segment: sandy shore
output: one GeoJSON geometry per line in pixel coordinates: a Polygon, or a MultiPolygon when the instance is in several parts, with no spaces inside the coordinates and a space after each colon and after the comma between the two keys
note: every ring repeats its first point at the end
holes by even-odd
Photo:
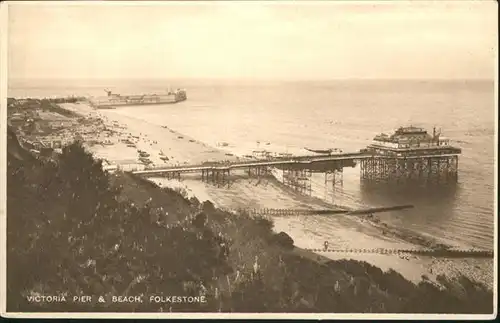
{"type": "Polygon", "coordinates": [[[103,120],[107,128],[113,130],[114,136],[108,139],[109,145],[95,145],[88,148],[97,156],[119,165],[132,163],[141,164],[138,151],[142,150],[149,154],[148,158],[151,162],[150,167],[165,165],[176,166],[187,164],[197,164],[209,161],[234,160],[238,159],[228,153],[208,146],[201,142],[177,132],[165,125],[161,127],[136,119],[114,113],[113,110],[95,110],[84,104],[63,104],[62,107],[88,117],[99,118],[103,120]],[[168,160],[160,159],[167,156],[168,160]],[[131,143],[136,147],[129,147],[131,143]],[[130,143],[123,142],[128,140],[130,143]]]}
{"type": "MultiPolygon", "coordinates": [[[[88,117],[99,118],[104,122],[106,128],[111,130],[106,138],[108,144],[88,146],[97,157],[118,165],[128,165],[132,167],[141,167],[138,149],[147,152],[151,161],[150,166],[167,165],[197,164],[208,161],[237,160],[238,156],[232,156],[226,151],[210,147],[203,143],[179,133],[165,125],[159,126],[140,120],[121,115],[112,110],[95,110],[83,104],[63,104],[62,107],[88,117]],[[136,147],[131,147],[124,140],[131,142],[136,147]],[[161,160],[161,156],[166,156],[169,160],[161,160]]],[[[181,182],[162,178],[150,179],[161,186],[167,186],[182,189],[190,196],[195,196],[200,200],[210,200],[218,207],[231,209],[244,208],[324,208],[333,206],[325,201],[296,193],[286,188],[275,179],[261,179],[233,178],[229,186],[219,187],[200,181],[200,175],[183,176],[181,182]]],[[[300,217],[274,218],[275,230],[287,232],[295,241],[295,245],[301,248],[322,248],[322,244],[317,237],[317,232],[328,229],[328,234],[334,238],[328,241],[331,248],[372,248],[407,249],[419,247],[397,237],[383,236],[379,228],[372,226],[369,222],[357,217],[330,217],[326,223],[324,216],[300,217]]],[[[342,253],[320,253],[330,259],[352,259],[366,261],[385,270],[392,268],[414,282],[419,282],[423,274],[433,281],[438,274],[454,275],[463,274],[492,288],[493,284],[493,259],[434,259],[430,257],[403,257],[395,255],[354,254],[342,253]]]]}

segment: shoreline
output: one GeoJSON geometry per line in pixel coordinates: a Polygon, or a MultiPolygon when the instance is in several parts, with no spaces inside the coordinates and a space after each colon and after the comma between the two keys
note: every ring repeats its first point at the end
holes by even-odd
{"type": "MultiPolygon", "coordinates": [[[[150,124],[145,121],[113,113],[113,110],[95,110],[83,104],[61,104],[62,108],[75,112],[83,116],[87,115],[100,119],[113,134],[106,138],[114,144],[89,147],[95,156],[119,163],[126,160],[129,164],[134,159],[138,164],[137,149],[146,151],[152,157],[158,157],[162,150],[169,158],[168,163],[155,158],[151,158],[155,164],[162,162],[166,165],[178,165],[220,160],[238,160],[238,156],[229,156],[227,151],[212,147],[169,128],[150,124]],[[119,140],[131,138],[136,138],[136,149],[124,145],[119,140]]],[[[422,274],[435,281],[438,274],[463,273],[491,288],[493,283],[493,261],[478,259],[435,259],[428,257],[412,257],[408,259],[393,255],[341,254],[306,251],[304,248],[318,249],[323,247],[311,241],[310,235],[291,228],[291,223],[297,223],[307,231],[311,231],[303,223],[310,219],[292,218],[273,218],[276,232],[284,231],[292,237],[299,253],[311,258],[324,257],[323,261],[341,259],[350,259],[366,261],[386,271],[392,268],[408,279],[416,283],[422,280],[422,274]]],[[[181,182],[160,178],[148,179],[160,186],[175,187],[184,190],[188,195],[197,197],[200,201],[209,200],[217,207],[234,209],[243,206],[278,208],[320,207],[325,205],[337,207],[326,201],[298,194],[288,190],[276,179],[267,179],[262,182],[252,179],[236,180],[230,188],[214,188],[196,179],[185,178],[181,182]]],[[[380,237],[380,230],[371,224],[358,218],[339,218],[329,220],[335,223],[335,233],[339,241],[329,241],[330,245],[350,245],[407,249],[415,247],[415,243],[408,242],[400,237],[380,237]]]]}

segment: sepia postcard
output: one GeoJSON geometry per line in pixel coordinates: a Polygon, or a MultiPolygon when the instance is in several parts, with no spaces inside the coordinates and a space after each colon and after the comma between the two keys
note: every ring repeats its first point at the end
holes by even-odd
{"type": "Polygon", "coordinates": [[[329,1],[5,1],[0,4],[1,191],[1,270],[0,291],[1,315],[8,318],[64,318],[381,319],[491,319],[497,316],[497,196],[498,2],[492,1],[329,1]]]}

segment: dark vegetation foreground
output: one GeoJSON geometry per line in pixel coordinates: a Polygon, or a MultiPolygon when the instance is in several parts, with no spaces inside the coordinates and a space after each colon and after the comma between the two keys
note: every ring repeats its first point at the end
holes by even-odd
{"type": "Polygon", "coordinates": [[[102,171],[101,162],[97,161],[77,143],[65,147],[62,154],[55,160],[35,158],[20,146],[14,134],[9,128],[8,142],[7,197],[8,297],[7,311],[12,312],[46,311],[209,312],[316,312],[337,313],[360,312],[439,313],[493,313],[493,294],[483,286],[465,279],[441,279],[446,288],[442,290],[426,280],[416,286],[394,271],[385,273],[368,263],[349,260],[333,261],[322,264],[294,252],[293,242],[285,233],[275,234],[270,221],[245,214],[231,214],[215,208],[208,202],[200,203],[194,198],[188,200],[179,192],[158,186],[125,173],[110,175],[102,171]],[[207,303],[149,303],[150,295],[206,296],[207,303]],[[28,302],[28,295],[66,295],[67,302],[28,302]],[[104,296],[108,302],[84,304],[71,302],[74,295],[104,296]],[[143,296],[143,303],[112,303],[111,296],[143,296]]]}

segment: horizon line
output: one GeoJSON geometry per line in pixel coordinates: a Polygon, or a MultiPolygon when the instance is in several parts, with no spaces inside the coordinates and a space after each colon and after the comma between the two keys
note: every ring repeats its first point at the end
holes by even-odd
{"type": "Polygon", "coordinates": [[[433,77],[425,78],[361,78],[355,77],[351,78],[347,77],[343,78],[273,78],[255,77],[257,78],[247,77],[240,78],[234,77],[8,77],[7,81],[46,80],[117,80],[121,79],[126,80],[206,80],[208,81],[213,80],[222,81],[226,80],[235,81],[280,81],[284,82],[311,81],[495,81],[497,77],[489,78],[477,78],[473,77],[467,78],[435,78],[433,77]]]}

